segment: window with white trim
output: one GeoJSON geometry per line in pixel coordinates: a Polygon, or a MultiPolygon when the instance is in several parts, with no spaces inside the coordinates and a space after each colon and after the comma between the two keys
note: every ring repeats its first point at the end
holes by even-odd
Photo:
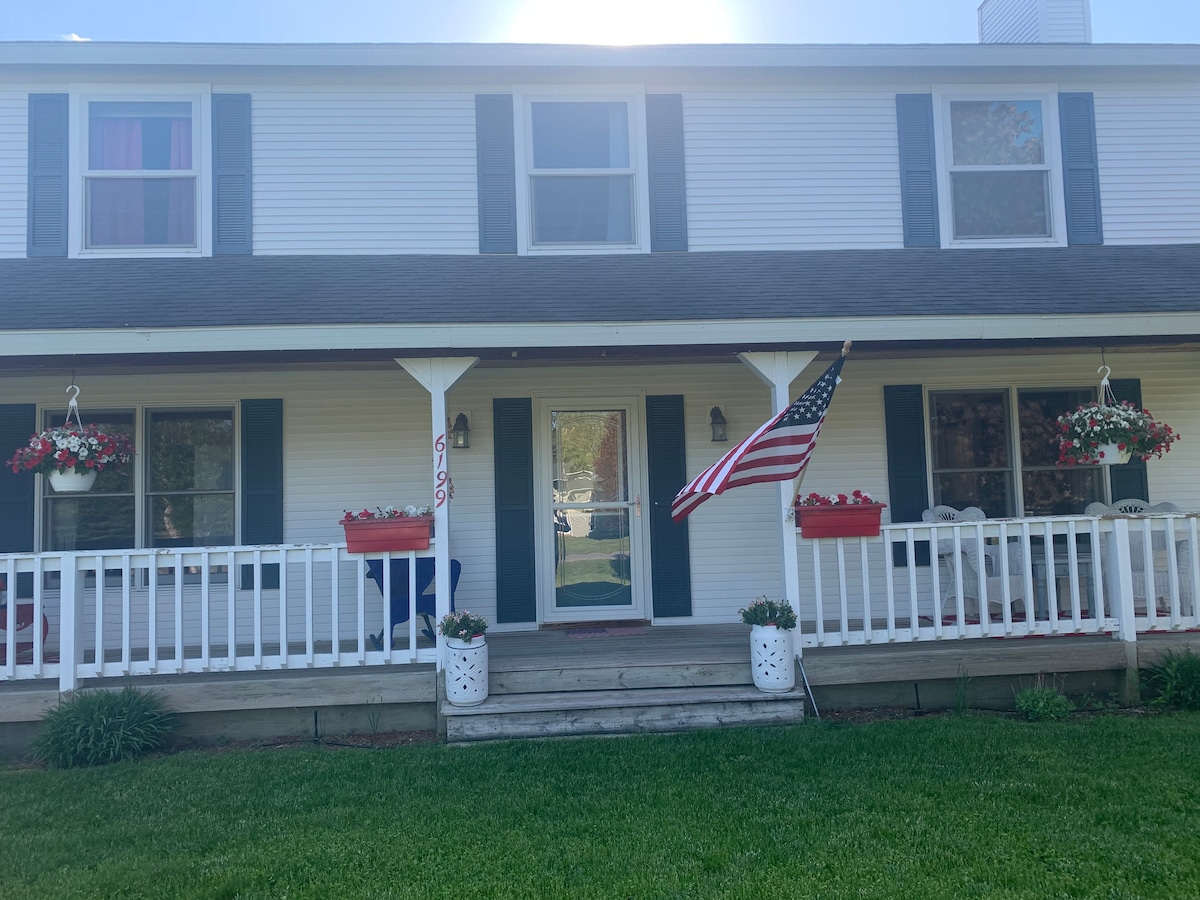
{"type": "Polygon", "coordinates": [[[1052,95],[1007,92],[997,95],[942,96],[937,120],[940,132],[940,189],[944,240],[952,244],[1040,244],[1065,242],[1065,222],[1062,199],[1060,154],[1057,130],[1057,106],[1052,95]]]}
{"type": "MultiPolygon", "coordinates": [[[[43,550],[102,550],[151,547],[226,546],[236,543],[235,419],[232,406],[200,409],[144,409],[139,430],[136,410],[109,411],[88,416],[104,430],[127,434],[135,441],[137,452],[134,463],[100,472],[92,489],[84,494],[54,492],[47,479],[43,479],[43,550]]],[[[63,412],[47,412],[44,417],[47,426],[63,421],[63,412]]]]}
{"type": "Polygon", "coordinates": [[[199,176],[200,154],[197,139],[197,105],[194,100],[84,100],[86,133],[83,154],[84,250],[155,249],[192,249],[198,247],[199,176]]]}
{"type": "Polygon", "coordinates": [[[627,100],[598,99],[529,99],[525,105],[526,247],[531,250],[561,248],[636,248],[641,240],[639,153],[634,102],[627,100]]]}
{"type": "Polygon", "coordinates": [[[934,504],[957,507],[978,506],[990,517],[1081,514],[1088,503],[1105,500],[1104,476],[1100,466],[1058,467],[1058,415],[1095,399],[1095,391],[1087,388],[996,388],[963,390],[933,390],[929,391],[930,455],[934,504]]]}

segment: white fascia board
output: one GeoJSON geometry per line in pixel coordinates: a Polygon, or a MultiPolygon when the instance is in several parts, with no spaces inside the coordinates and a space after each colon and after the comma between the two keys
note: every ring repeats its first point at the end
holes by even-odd
{"type": "Polygon", "coordinates": [[[971,316],[720,320],[679,322],[412,324],[301,325],[293,326],[232,326],[189,328],[78,329],[0,332],[0,356],[19,357],[72,354],[120,354],[282,351],[335,351],[403,348],[408,350],[460,348],[481,349],[727,345],[861,341],[998,340],[1133,337],[1200,334],[1200,312],[1126,315],[1052,316],[971,316]]]}
{"type": "Polygon", "coordinates": [[[89,42],[0,42],[0,70],[11,67],[76,66],[338,67],[565,68],[844,68],[985,67],[1200,66],[1200,44],[1080,44],[1076,45],[946,44],[877,45],[661,45],[630,47],[530,44],[251,44],[89,42]]]}

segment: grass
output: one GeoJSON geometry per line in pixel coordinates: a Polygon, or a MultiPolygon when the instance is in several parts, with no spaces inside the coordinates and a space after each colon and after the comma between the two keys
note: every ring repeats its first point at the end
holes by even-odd
{"type": "Polygon", "coordinates": [[[798,727],[452,747],[428,745],[391,750],[292,749],[276,751],[193,752],[88,770],[0,772],[5,809],[0,850],[0,879],[5,897],[538,897],[1200,897],[1200,856],[1194,848],[1200,817],[1200,713],[1167,716],[1076,718],[1067,722],[1033,724],[995,717],[944,717],[859,725],[806,724],[798,727]]]}

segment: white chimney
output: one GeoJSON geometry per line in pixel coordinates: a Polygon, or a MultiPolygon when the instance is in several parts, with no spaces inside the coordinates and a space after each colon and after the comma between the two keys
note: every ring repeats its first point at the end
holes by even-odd
{"type": "Polygon", "coordinates": [[[1091,43],[1091,21],[1089,0],[983,0],[978,8],[979,43],[1091,43]]]}

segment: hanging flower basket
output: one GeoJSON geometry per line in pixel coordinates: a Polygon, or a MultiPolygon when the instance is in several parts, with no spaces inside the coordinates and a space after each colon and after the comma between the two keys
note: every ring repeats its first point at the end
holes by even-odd
{"type": "Polygon", "coordinates": [[[797,525],[806,539],[843,537],[864,537],[879,536],[881,527],[881,513],[886,504],[876,502],[867,494],[859,489],[850,493],[825,496],[813,493],[797,500],[795,506],[797,525]]]}
{"type": "Polygon", "coordinates": [[[359,553],[429,549],[433,527],[432,508],[411,506],[399,509],[390,506],[375,511],[365,510],[358,513],[346,512],[340,523],[344,529],[348,552],[359,553]]]}
{"type": "Polygon", "coordinates": [[[1126,462],[1133,456],[1146,460],[1161,457],[1179,437],[1170,426],[1156,421],[1149,412],[1128,402],[1107,404],[1097,403],[1087,404],[1061,416],[1057,420],[1061,429],[1058,464],[1061,468],[1081,464],[1113,465],[1126,462]]]}
{"type": "Polygon", "coordinates": [[[80,492],[90,490],[99,472],[116,468],[131,461],[135,452],[130,436],[120,433],[103,431],[96,425],[73,426],[68,423],[60,427],[47,429],[31,437],[28,445],[19,449],[6,463],[14,473],[29,471],[47,475],[55,492],[80,492]]]}

